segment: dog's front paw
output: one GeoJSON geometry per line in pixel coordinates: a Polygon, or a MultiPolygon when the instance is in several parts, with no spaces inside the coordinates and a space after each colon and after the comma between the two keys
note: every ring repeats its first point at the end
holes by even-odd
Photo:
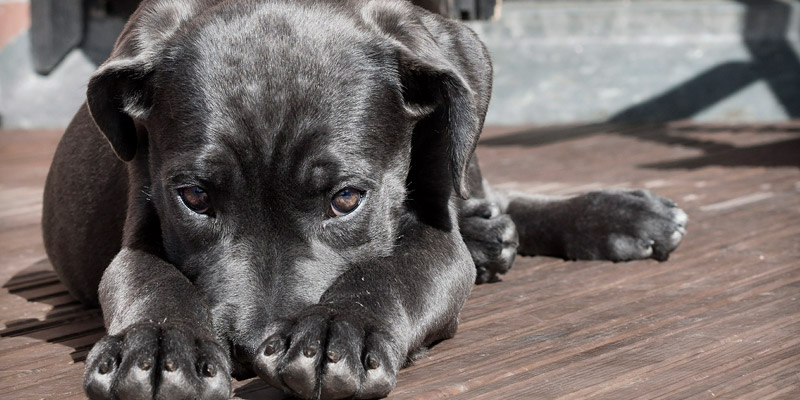
{"type": "Polygon", "coordinates": [[[655,195],[646,190],[608,190],[588,193],[573,199],[579,206],[571,208],[571,218],[575,218],[576,230],[565,245],[568,258],[579,259],[606,259],[618,261],[653,258],[660,261],[666,260],[671,252],[677,247],[685,235],[688,215],[669,199],[655,195]]]}
{"type": "Polygon", "coordinates": [[[396,375],[402,361],[401,355],[390,336],[380,331],[363,309],[358,305],[351,307],[339,307],[332,305],[317,305],[307,309],[294,320],[281,322],[270,328],[271,335],[260,346],[254,364],[257,374],[268,383],[303,399],[339,399],[346,398],[367,399],[384,397],[395,387],[396,375]]]}
{"type": "Polygon", "coordinates": [[[231,391],[230,362],[222,347],[208,337],[198,337],[190,326],[163,325],[149,323],[131,326],[124,334],[104,337],[94,346],[87,357],[83,388],[90,399],[229,399],[231,391]]]}
{"type": "Polygon", "coordinates": [[[516,255],[519,242],[518,233],[514,223],[508,214],[500,214],[499,208],[494,204],[485,200],[477,199],[470,199],[463,203],[460,210],[460,232],[465,243],[477,268],[476,284],[498,281],[498,274],[505,274],[511,267],[516,255]]]}

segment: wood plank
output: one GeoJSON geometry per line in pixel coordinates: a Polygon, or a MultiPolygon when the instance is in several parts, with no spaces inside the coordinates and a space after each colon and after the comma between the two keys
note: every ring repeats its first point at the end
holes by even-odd
{"type": "MultiPolygon", "coordinates": [[[[468,398],[472,399],[627,398],[800,398],[800,245],[800,157],[789,157],[800,153],[800,120],[786,124],[732,126],[679,123],[668,125],[600,125],[577,127],[488,127],[477,152],[486,178],[502,187],[548,194],[567,194],[604,187],[644,187],[677,200],[690,216],[689,234],[668,262],[640,261],[627,263],[571,262],[542,257],[520,257],[500,283],[476,286],[462,313],[459,332],[400,373],[392,399],[468,398]]],[[[99,311],[84,309],[65,291],[45,257],[39,224],[42,186],[60,132],[53,131],[0,131],[0,354],[0,399],[80,398],[83,361],[92,344],[104,334],[99,311]]],[[[235,382],[235,398],[283,399],[287,397],[257,379],[235,382]]]]}

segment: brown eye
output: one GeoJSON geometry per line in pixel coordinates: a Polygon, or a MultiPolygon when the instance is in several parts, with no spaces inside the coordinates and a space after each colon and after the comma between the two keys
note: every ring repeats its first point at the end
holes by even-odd
{"type": "Polygon", "coordinates": [[[362,192],[352,188],[345,188],[336,193],[331,200],[331,209],[333,216],[340,216],[348,214],[356,209],[360,204],[363,194],[362,192]]]}
{"type": "Polygon", "coordinates": [[[184,204],[191,210],[199,214],[211,214],[211,202],[208,193],[202,188],[198,186],[190,186],[178,189],[178,192],[184,204]]]}

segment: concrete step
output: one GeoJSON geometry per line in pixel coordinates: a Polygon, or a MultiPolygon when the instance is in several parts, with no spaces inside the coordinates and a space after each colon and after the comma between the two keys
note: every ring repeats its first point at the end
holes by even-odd
{"type": "MultiPolygon", "coordinates": [[[[504,0],[500,17],[491,22],[467,22],[482,38],[493,55],[496,83],[486,123],[497,125],[572,123],[612,121],[665,121],[679,119],[727,122],[771,122],[800,117],[800,2],[771,0],[750,1],[706,0],[504,0]]],[[[84,99],[85,83],[101,57],[75,49],[48,77],[33,73],[28,36],[22,34],[0,50],[0,123],[5,127],[64,127],[84,99]]]]}
{"type": "Polygon", "coordinates": [[[778,121],[800,117],[800,62],[798,58],[800,27],[800,2],[776,1],[673,0],[669,1],[637,0],[615,0],[519,1],[505,0],[501,18],[493,22],[469,22],[492,53],[495,69],[494,93],[487,119],[487,124],[562,123],[613,121],[657,121],[688,119],[700,121],[749,122],[778,121]]]}

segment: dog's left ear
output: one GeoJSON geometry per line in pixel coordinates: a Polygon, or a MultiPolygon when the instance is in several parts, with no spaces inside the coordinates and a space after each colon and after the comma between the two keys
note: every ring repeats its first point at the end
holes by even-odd
{"type": "Polygon", "coordinates": [[[481,131],[488,106],[491,89],[492,71],[488,53],[473,31],[459,23],[428,12],[404,2],[371,1],[364,11],[365,20],[393,43],[397,53],[397,67],[406,108],[412,115],[416,115],[419,119],[412,141],[412,176],[425,187],[426,194],[441,188],[440,177],[435,176],[438,171],[449,171],[449,178],[457,194],[464,199],[469,197],[467,171],[481,131]],[[448,159],[441,166],[435,165],[443,162],[442,156],[446,154],[448,159]],[[415,167],[423,170],[413,171],[415,167]]]}

